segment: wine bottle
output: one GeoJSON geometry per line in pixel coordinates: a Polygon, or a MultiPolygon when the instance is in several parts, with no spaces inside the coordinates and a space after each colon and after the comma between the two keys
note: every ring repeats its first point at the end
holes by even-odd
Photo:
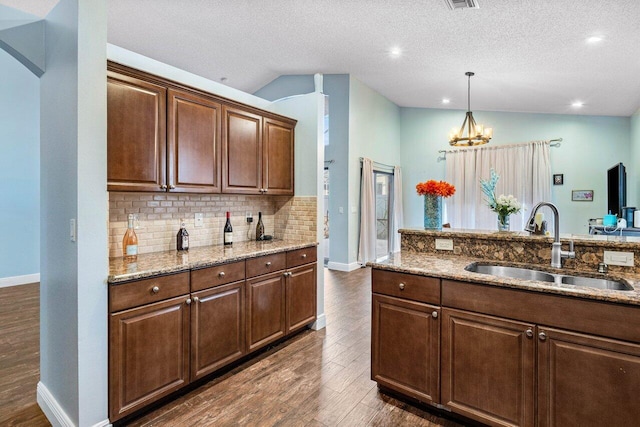
{"type": "Polygon", "coordinates": [[[177,250],[180,251],[185,250],[185,251],[189,249],[189,234],[186,229],[185,226],[184,220],[181,220],[181,227],[178,232],[177,235],[177,250]]]}
{"type": "Polygon", "coordinates": [[[256,228],[256,240],[264,240],[265,230],[264,225],[262,219],[262,214],[260,211],[258,214],[258,220],[256,228]]]}
{"type": "Polygon", "coordinates": [[[123,239],[123,254],[124,258],[130,260],[134,260],[137,258],[138,250],[138,239],[136,234],[134,230],[134,215],[129,213],[128,218],[128,226],[123,239]]]}
{"type": "Polygon", "coordinates": [[[226,221],[223,234],[224,234],[224,245],[232,245],[233,243],[233,231],[230,219],[230,212],[226,211],[226,221]]]}

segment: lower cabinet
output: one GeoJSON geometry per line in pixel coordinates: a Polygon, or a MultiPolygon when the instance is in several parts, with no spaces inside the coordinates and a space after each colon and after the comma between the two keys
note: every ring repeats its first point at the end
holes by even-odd
{"type": "Polygon", "coordinates": [[[384,386],[427,403],[439,403],[439,357],[440,327],[438,319],[440,308],[432,305],[397,298],[374,294],[372,298],[373,307],[372,316],[372,361],[371,372],[373,380],[384,386]]]}
{"type": "Polygon", "coordinates": [[[317,294],[317,285],[316,264],[314,263],[294,268],[289,270],[286,279],[286,329],[287,333],[300,329],[312,322],[316,320],[317,294]]]}
{"type": "Polygon", "coordinates": [[[245,345],[245,292],[244,281],[242,281],[197,292],[192,294],[191,331],[191,380],[198,379],[238,359],[246,354],[245,345]]]}
{"type": "Polygon", "coordinates": [[[442,404],[459,414],[493,425],[502,426],[534,426],[534,421],[536,343],[534,339],[535,325],[479,314],[443,308],[442,313],[442,387],[441,392],[442,404]]]}
{"type": "Polygon", "coordinates": [[[190,300],[188,294],[148,305],[119,312],[110,316],[110,347],[109,366],[110,388],[110,413],[112,421],[119,419],[170,393],[179,389],[189,382],[189,319],[190,313],[189,306],[190,300]]]}
{"type": "Polygon", "coordinates": [[[277,272],[255,278],[247,281],[247,338],[248,352],[259,348],[284,336],[286,331],[285,320],[285,272],[277,272]]]}
{"type": "Polygon", "coordinates": [[[635,400],[640,393],[640,345],[543,327],[539,327],[538,338],[538,425],[542,427],[553,426],[637,426],[640,422],[640,408],[635,400]]]}

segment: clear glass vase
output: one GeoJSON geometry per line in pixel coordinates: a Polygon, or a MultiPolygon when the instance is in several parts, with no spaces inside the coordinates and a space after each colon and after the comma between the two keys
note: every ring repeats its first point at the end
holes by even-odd
{"type": "Polygon", "coordinates": [[[441,230],[442,228],[442,196],[432,195],[428,194],[424,196],[424,229],[441,230]]]}
{"type": "Polygon", "coordinates": [[[505,232],[510,231],[510,215],[506,215],[498,214],[497,221],[498,231],[501,232],[505,232]]]}

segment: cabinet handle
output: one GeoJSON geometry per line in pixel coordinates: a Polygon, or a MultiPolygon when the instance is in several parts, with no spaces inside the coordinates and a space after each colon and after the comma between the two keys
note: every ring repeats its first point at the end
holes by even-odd
{"type": "Polygon", "coordinates": [[[538,336],[540,341],[546,341],[547,337],[546,333],[544,332],[540,332],[538,336]]]}
{"type": "Polygon", "coordinates": [[[171,184],[170,186],[169,184],[169,189],[175,189],[176,188],[175,185],[171,184]]]}
{"type": "Polygon", "coordinates": [[[266,268],[267,267],[269,267],[273,264],[270,262],[271,261],[265,263],[266,268]]]}
{"type": "Polygon", "coordinates": [[[199,302],[199,296],[198,298],[197,296],[193,298],[193,300],[196,304],[197,303],[199,302]]]}
{"type": "Polygon", "coordinates": [[[160,185],[160,189],[165,190],[167,189],[167,186],[165,184],[161,184],[163,185],[160,185]]]}
{"type": "Polygon", "coordinates": [[[292,273],[290,272],[285,272],[284,275],[286,277],[291,277],[292,275],[292,273]]]}
{"type": "Polygon", "coordinates": [[[402,290],[406,289],[405,288],[405,284],[404,283],[400,283],[399,285],[399,289],[402,290]]]}
{"type": "Polygon", "coordinates": [[[534,334],[532,330],[533,329],[527,329],[525,333],[527,337],[532,338],[534,334]]]}
{"type": "Polygon", "coordinates": [[[268,190],[266,188],[262,190],[264,194],[265,193],[268,191],[268,190]]]}
{"type": "Polygon", "coordinates": [[[301,256],[301,258],[305,259],[307,256],[306,252],[305,254],[304,252],[301,256]]]}
{"type": "Polygon", "coordinates": [[[438,318],[438,313],[437,311],[433,311],[432,314],[431,314],[433,318],[438,318]]]}
{"type": "Polygon", "coordinates": [[[189,298],[185,301],[187,305],[190,305],[192,301],[191,298],[189,298]]]}
{"type": "Polygon", "coordinates": [[[225,276],[225,272],[224,271],[220,271],[222,272],[219,272],[218,276],[221,278],[223,278],[225,276]]]}
{"type": "Polygon", "coordinates": [[[160,288],[157,286],[155,286],[151,289],[152,293],[156,294],[159,292],[160,288]]]}

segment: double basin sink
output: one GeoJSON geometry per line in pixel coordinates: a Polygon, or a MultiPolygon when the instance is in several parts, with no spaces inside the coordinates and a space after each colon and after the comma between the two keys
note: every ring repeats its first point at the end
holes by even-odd
{"type": "Polygon", "coordinates": [[[592,288],[613,290],[630,291],[634,290],[633,287],[623,281],[561,274],[553,273],[532,269],[504,266],[487,263],[474,262],[466,266],[464,270],[477,273],[519,279],[528,280],[587,287],[592,288]]]}

